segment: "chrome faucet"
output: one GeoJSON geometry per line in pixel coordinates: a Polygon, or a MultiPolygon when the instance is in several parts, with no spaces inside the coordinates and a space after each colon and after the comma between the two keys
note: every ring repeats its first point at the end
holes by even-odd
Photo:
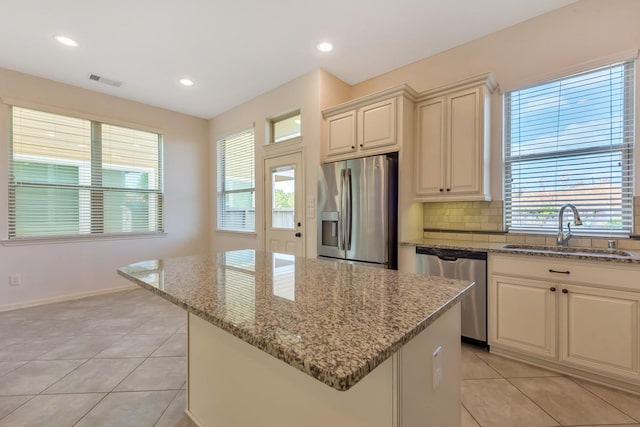
{"type": "Polygon", "coordinates": [[[574,225],[582,225],[582,221],[579,215],[577,208],[572,204],[565,204],[559,209],[558,218],[558,231],[557,238],[556,242],[558,246],[566,245],[571,237],[571,233],[570,220],[567,224],[568,232],[563,232],[563,214],[565,209],[569,208],[572,210],[574,218],[574,225]]]}

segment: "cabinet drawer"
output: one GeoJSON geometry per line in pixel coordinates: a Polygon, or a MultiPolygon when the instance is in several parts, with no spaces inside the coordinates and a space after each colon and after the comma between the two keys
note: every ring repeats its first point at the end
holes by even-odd
{"type": "Polygon", "coordinates": [[[525,277],[552,282],[589,284],[604,288],[611,288],[635,291],[640,291],[640,267],[612,262],[602,262],[583,260],[570,260],[540,256],[489,254],[489,274],[498,274],[519,277],[525,277]]]}

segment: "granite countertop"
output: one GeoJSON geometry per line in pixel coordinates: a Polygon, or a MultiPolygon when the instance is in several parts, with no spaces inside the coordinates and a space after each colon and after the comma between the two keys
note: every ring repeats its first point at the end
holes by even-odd
{"type": "Polygon", "coordinates": [[[288,255],[249,250],[242,250],[140,262],[118,269],[118,273],[258,348],[334,388],[343,391],[351,387],[452,307],[471,286],[470,282],[426,276],[332,261],[295,257],[288,255]]]}
{"type": "Polygon", "coordinates": [[[453,249],[515,255],[525,255],[567,259],[572,260],[580,260],[610,262],[633,264],[640,264],[640,253],[632,251],[616,249],[609,250],[609,249],[574,247],[570,246],[566,247],[561,247],[537,245],[504,243],[498,243],[458,240],[428,239],[420,239],[401,243],[403,245],[426,247],[444,249],[453,249]]]}

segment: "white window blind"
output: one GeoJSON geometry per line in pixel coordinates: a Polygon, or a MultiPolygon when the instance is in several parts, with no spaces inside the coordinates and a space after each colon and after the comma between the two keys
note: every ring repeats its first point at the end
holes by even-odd
{"type": "Polygon", "coordinates": [[[218,202],[217,207],[218,229],[223,230],[249,232],[255,232],[255,154],[254,133],[252,129],[221,139],[217,144],[217,162],[218,202]]]}
{"type": "Polygon", "coordinates": [[[162,175],[161,136],[155,133],[135,130],[113,125],[18,107],[11,107],[11,134],[9,172],[9,238],[86,235],[103,235],[117,233],[148,232],[162,231],[162,175]]]}
{"type": "Polygon", "coordinates": [[[558,225],[557,212],[564,203],[572,203],[577,207],[584,224],[571,230],[578,234],[629,234],[632,229],[632,202],[634,119],[634,62],[630,61],[597,69],[505,94],[505,219],[508,230],[516,231],[556,232],[558,225]]]}

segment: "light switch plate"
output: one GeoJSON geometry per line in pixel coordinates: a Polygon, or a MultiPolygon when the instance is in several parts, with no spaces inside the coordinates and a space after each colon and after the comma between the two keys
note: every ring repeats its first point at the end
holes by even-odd
{"type": "Polygon", "coordinates": [[[437,389],[442,379],[442,347],[440,346],[432,353],[432,387],[434,391],[437,389]]]}

